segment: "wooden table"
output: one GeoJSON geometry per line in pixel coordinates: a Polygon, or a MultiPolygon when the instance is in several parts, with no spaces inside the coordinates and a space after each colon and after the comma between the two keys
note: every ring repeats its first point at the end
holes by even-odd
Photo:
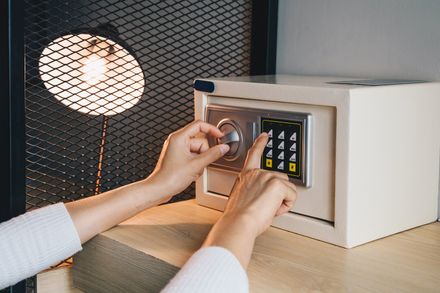
{"type": "MultiPolygon", "coordinates": [[[[308,292],[312,291],[335,292],[440,292],[440,223],[436,222],[357,247],[349,250],[272,227],[257,239],[248,272],[251,292],[308,292]]],[[[222,213],[203,207],[191,200],[161,206],[145,211],[114,228],[99,235],[87,243],[82,251],[74,257],[73,276],[74,286],[85,292],[158,292],[199,247],[213,224],[222,213]]]]}

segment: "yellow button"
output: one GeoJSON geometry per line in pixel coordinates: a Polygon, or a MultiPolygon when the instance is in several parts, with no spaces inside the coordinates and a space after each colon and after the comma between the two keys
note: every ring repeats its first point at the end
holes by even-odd
{"type": "Polygon", "coordinates": [[[294,172],[296,172],[296,163],[289,163],[289,171],[294,172]]]}
{"type": "Polygon", "coordinates": [[[272,159],[266,159],[266,167],[267,167],[271,168],[272,166],[272,159]]]}

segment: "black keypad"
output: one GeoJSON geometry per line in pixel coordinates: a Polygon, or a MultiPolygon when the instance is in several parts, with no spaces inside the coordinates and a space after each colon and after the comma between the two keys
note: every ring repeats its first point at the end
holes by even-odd
{"type": "Polygon", "coordinates": [[[265,148],[261,162],[262,168],[268,170],[277,171],[285,173],[290,177],[302,180],[301,163],[303,128],[303,122],[269,118],[261,118],[261,131],[269,134],[269,141],[265,148]]]}

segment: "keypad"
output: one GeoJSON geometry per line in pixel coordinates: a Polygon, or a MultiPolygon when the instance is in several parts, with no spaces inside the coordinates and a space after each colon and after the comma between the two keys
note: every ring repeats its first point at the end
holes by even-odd
{"type": "Polygon", "coordinates": [[[262,161],[261,159],[263,169],[277,171],[285,173],[290,177],[302,180],[301,165],[302,152],[301,145],[301,140],[303,136],[303,121],[294,121],[262,117],[261,120],[261,131],[268,133],[269,139],[264,151],[262,161]]]}

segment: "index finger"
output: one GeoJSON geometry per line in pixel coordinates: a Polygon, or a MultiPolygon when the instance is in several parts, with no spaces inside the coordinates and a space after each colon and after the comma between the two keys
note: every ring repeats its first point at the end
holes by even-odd
{"type": "Polygon", "coordinates": [[[260,168],[261,158],[265,147],[268,141],[268,137],[267,133],[262,132],[255,141],[252,147],[249,149],[246,160],[243,167],[243,170],[248,170],[260,168]]]}
{"type": "Polygon", "coordinates": [[[222,137],[223,133],[216,127],[215,126],[200,120],[196,120],[184,127],[181,131],[181,133],[182,133],[189,136],[189,137],[193,137],[198,134],[201,133],[207,134],[216,138],[222,137]]]}

